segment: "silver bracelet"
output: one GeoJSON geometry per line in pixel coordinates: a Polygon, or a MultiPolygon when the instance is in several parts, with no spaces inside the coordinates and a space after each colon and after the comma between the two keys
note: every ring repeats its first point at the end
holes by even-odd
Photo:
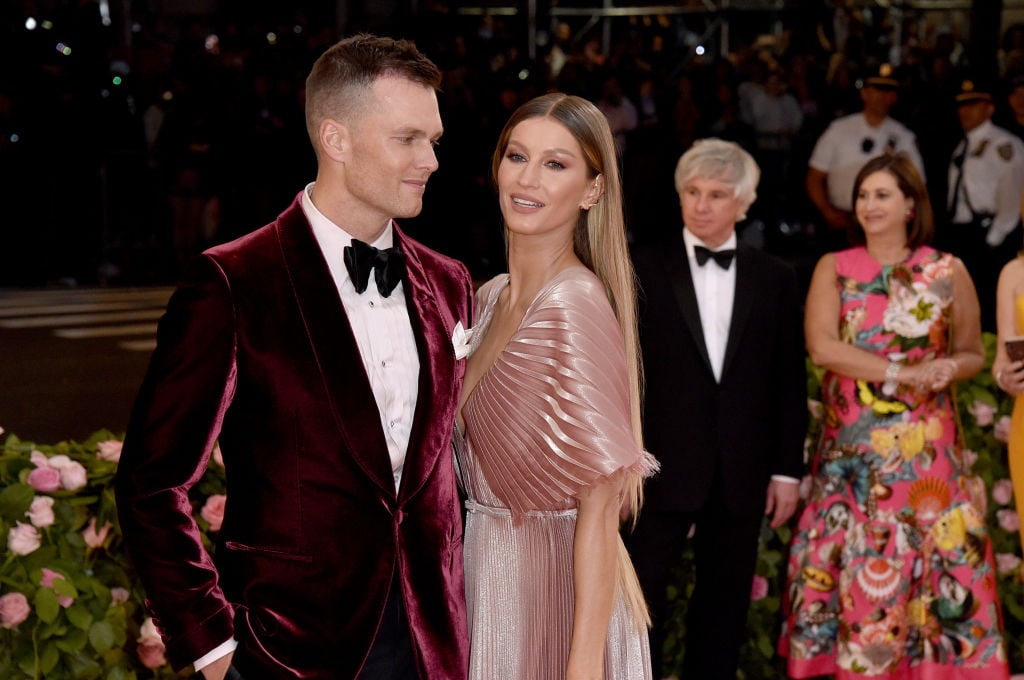
{"type": "Polygon", "coordinates": [[[895,394],[898,386],[898,377],[902,368],[902,364],[891,360],[885,371],[885,378],[881,389],[884,396],[891,396],[895,394]]]}

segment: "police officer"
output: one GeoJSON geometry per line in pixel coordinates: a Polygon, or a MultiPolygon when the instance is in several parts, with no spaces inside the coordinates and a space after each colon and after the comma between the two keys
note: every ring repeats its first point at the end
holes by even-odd
{"type": "Polygon", "coordinates": [[[1024,143],[1010,132],[993,124],[991,118],[995,110],[991,89],[973,80],[963,80],[956,98],[957,112],[965,136],[954,150],[949,165],[949,190],[947,202],[947,224],[940,228],[939,245],[961,258],[973,279],[979,296],[983,330],[995,331],[994,307],[997,278],[1002,265],[1014,257],[1021,246],[1021,203],[1024,180],[1024,143]]]}
{"type": "Polygon", "coordinates": [[[896,102],[899,83],[892,65],[884,63],[869,71],[868,75],[858,82],[863,107],[862,111],[839,118],[833,121],[818,139],[811,155],[806,180],[806,188],[809,198],[824,218],[826,228],[818,230],[817,236],[824,251],[847,247],[845,230],[852,218],[852,193],[854,180],[861,167],[870,159],[886,152],[905,151],[924,177],[923,163],[917,147],[915,135],[906,127],[889,116],[889,111],[896,102]]]}

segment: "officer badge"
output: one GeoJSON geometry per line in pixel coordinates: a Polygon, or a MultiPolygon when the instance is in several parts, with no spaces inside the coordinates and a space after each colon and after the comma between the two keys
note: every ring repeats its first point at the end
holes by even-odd
{"type": "Polygon", "coordinates": [[[1013,148],[1011,143],[1007,142],[998,146],[997,151],[998,155],[1005,161],[1010,161],[1013,156],[1013,148]]]}

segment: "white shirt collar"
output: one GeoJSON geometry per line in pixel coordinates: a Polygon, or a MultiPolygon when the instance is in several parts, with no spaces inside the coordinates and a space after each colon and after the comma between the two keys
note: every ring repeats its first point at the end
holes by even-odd
{"type": "Polygon", "coordinates": [[[980,139],[990,135],[994,125],[990,118],[965,134],[971,148],[980,139]]]}
{"type": "MultiPolygon", "coordinates": [[[[339,282],[349,278],[348,272],[343,260],[344,248],[351,245],[353,237],[341,227],[322,214],[313,203],[311,196],[315,182],[310,182],[302,193],[301,206],[332,272],[338,267],[337,273],[340,277],[339,282]]],[[[380,236],[371,245],[379,249],[390,248],[394,243],[393,221],[389,220],[388,224],[380,236]]]]}

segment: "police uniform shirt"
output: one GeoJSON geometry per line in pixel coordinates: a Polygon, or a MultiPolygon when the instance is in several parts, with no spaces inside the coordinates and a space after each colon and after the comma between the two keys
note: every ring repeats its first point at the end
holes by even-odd
{"type": "Polygon", "coordinates": [[[947,207],[953,208],[955,190],[959,192],[952,221],[957,224],[966,224],[972,221],[972,213],[992,214],[993,220],[985,238],[990,246],[998,246],[1015,227],[1020,219],[1022,186],[1024,182],[1024,144],[1013,134],[988,120],[969,132],[954,150],[949,166],[949,191],[947,207]],[[957,188],[958,162],[962,156],[963,173],[957,188]]]}
{"type": "Polygon", "coordinates": [[[853,184],[859,171],[867,161],[886,152],[905,151],[924,178],[923,163],[917,148],[915,135],[900,123],[888,117],[877,127],[870,126],[862,111],[834,120],[817,141],[809,161],[809,166],[826,174],[829,200],[832,205],[842,210],[852,211],[852,196],[853,184]]]}

